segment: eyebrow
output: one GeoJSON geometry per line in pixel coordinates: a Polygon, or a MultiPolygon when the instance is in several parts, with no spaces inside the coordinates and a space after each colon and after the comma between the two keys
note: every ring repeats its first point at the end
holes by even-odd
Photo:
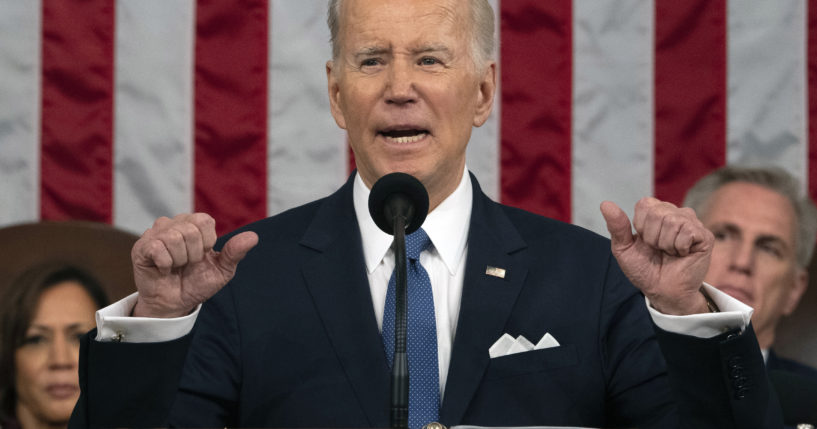
{"type": "Polygon", "coordinates": [[[450,54],[451,50],[445,45],[439,44],[434,44],[430,45],[425,45],[411,51],[415,54],[419,54],[433,52],[441,52],[446,54],[450,54]]]}
{"type": "MultiPolygon", "coordinates": [[[[781,237],[776,235],[766,234],[760,234],[754,241],[754,243],[778,243],[785,248],[789,249],[790,247],[786,241],[781,237]]],[[[732,223],[719,223],[712,226],[713,229],[718,228],[726,229],[728,232],[743,235],[742,230],[736,225],[732,223]]]]}
{"type": "MultiPolygon", "coordinates": [[[[438,44],[432,44],[428,45],[424,45],[410,50],[411,54],[415,55],[436,52],[441,52],[447,55],[450,55],[451,51],[446,45],[438,44]]],[[[354,55],[356,57],[380,55],[389,53],[393,50],[390,48],[379,46],[368,46],[359,49],[354,55]]]]}
{"type": "MultiPolygon", "coordinates": [[[[49,326],[37,324],[32,324],[29,329],[40,331],[52,332],[54,329],[49,326]]],[[[66,326],[61,329],[68,330],[72,330],[79,329],[83,328],[83,324],[81,322],[77,322],[66,326]]]]}
{"type": "Polygon", "coordinates": [[[755,243],[773,243],[778,244],[785,249],[791,249],[787,242],[780,237],[772,235],[760,235],[755,241],[755,243]]]}
{"type": "Polygon", "coordinates": [[[368,46],[360,49],[353,55],[356,57],[366,56],[381,55],[389,52],[392,50],[389,48],[378,46],[368,46]]]}

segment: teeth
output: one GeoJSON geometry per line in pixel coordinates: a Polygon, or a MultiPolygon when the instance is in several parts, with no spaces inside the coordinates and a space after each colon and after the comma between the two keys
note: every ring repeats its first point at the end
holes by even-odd
{"type": "Polygon", "coordinates": [[[389,140],[394,142],[403,144],[406,143],[413,143],[418,141],[424,137],[426,133],[422,133],[412,136],[404,136],[398,137],[384,136],[389,140]]]}

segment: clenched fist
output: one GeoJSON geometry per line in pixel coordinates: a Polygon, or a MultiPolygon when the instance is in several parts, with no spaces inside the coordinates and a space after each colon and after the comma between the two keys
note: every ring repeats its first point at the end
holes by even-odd
{"type": "Polygon", "coordinates": [[[172,219],[165,217],[157,219],[151,228],[147,230],[135,244],[131,254],[135,281],[139,296],[132,316],[166,318],[183,316],[190,313],[197,305],[207,300],[222,288],[234,275],[238,262],[258,243],[258,236],[253,232],[244,232],[231,238],[219,253],[212,249],[217,240],[214,218],[204,213],[178,215],[172,219]]]}
{"type": "Polygon", "coordinates": [[[601,209],[611,236],[611,249],[624,273],[650,300],[651,306],[664,314],[683,315],[708,312],[705,297],[699,292],[709,266],[714,240],[713,234],[703,226],[693,210],[688,208],[679,208],[672,204],[647,196],[636,203],[632,226],[626,214],[614,203],[607,201],[602,203],[601,209]]]}

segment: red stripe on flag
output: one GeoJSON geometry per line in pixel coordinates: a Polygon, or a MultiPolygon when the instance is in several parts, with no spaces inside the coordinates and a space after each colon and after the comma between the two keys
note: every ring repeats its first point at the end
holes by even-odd
{"type": "Polygon", "coordinates": [[[268,5],[266,0],[198,0],[197,5],[195,55],[195,129],[194,182],[195,210],[209,213],[217,220],[217,233],[222,234],[249,222],[265,217],[267,210],[267,90],[268,5]]]}
{"type": "Polygon", "coordinates": [[[726,125],[727,20],[726,0],[703,0],[693,1],[657,0],[655,6],[656,15],[655,54],[655,196],[677,204],[681,202],[686,191],[700,177],[725,163],[726,125]]]}
{"type": "Polygon", "coordinates": [[[109,0],[74,1],[58,0],[44,0],[42,4],[42,34],[41,179],[41,218],[47,220],[77,219],[111,223],[112,219],[113,165],[113,55],[115,12],[114,3],[109,0]]]}
{"type": "Polygon", "coordinates": [[[817,200],[817,86],[817,0],[809,0],[807,6],[808,10],[807,33],[807,69],[808,91],[808,137],[809,141],[808,168],[808,187],[809,193],[813,200],[817,200]]]}
{"type": "Polygon", "coordinates": [[[538,0],[504,2],[500,5],[502,42],[501,47],[502,92],[501,127],[501,202],[565,221],[571,221],[571,115],[572,93],[572,2],[566,1],[543,2],[538,0]]]}

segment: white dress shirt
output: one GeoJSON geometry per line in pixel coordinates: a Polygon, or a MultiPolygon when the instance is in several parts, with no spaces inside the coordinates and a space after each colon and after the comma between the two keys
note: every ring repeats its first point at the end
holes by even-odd
{"type": "MultiPolygon", "coordinates": [[[[433,245],[421,253],[420,262],[427,271],[432,284],[437,330],[439,372],[441,400],[444,392],[460,307],[467,250],[467,239],[473,202],[472,185],[466,168],[457,189],[427,216],[423,226],[433,245]]],[[[148,342],[173,340],[187,334],[192,328],[201,306],[188,316],[172,319],[157,319],[129,317],[137,298],[136,293],[97,312],[98,341],[148,342]]],[[[394,256],[390,246],[393,238],[379,229],[369,215],[368,208],[369,190],[357,174],[353,191],[354,205],[360,229],[374,313],[381,331],[388,282],[394,267],[394,256]]],[[[652,308],[647,299],[647,306],[656,325],[665,330],[705,338],[709,338],[731,329],[747,327],[753,310],[737,300],[705,284],[709,293],[722,312],[683,316],[665,315],[652,308]]]]}
{"type": "MultiPolygon", "coordinates": [[[[422,226],[433,244],[420,254],[420,262],[428,273],[431,283],[435,309],[438,349],[439,379],[442,399],[446,383],[454,335],[456,329],[464,279],[467,242],[473,198],[471,180],[466,168],[458,187],[445,200],[428,215],[422,226]]],[[[376,320],[381,331],[388,283],[395,266],[394,254],[391,245],[393,238],[378,228],[369,214],[368,207],[369,191],[358,174],[354,184],[354,206],[360,228],[365,260],[376,320]]]]}

